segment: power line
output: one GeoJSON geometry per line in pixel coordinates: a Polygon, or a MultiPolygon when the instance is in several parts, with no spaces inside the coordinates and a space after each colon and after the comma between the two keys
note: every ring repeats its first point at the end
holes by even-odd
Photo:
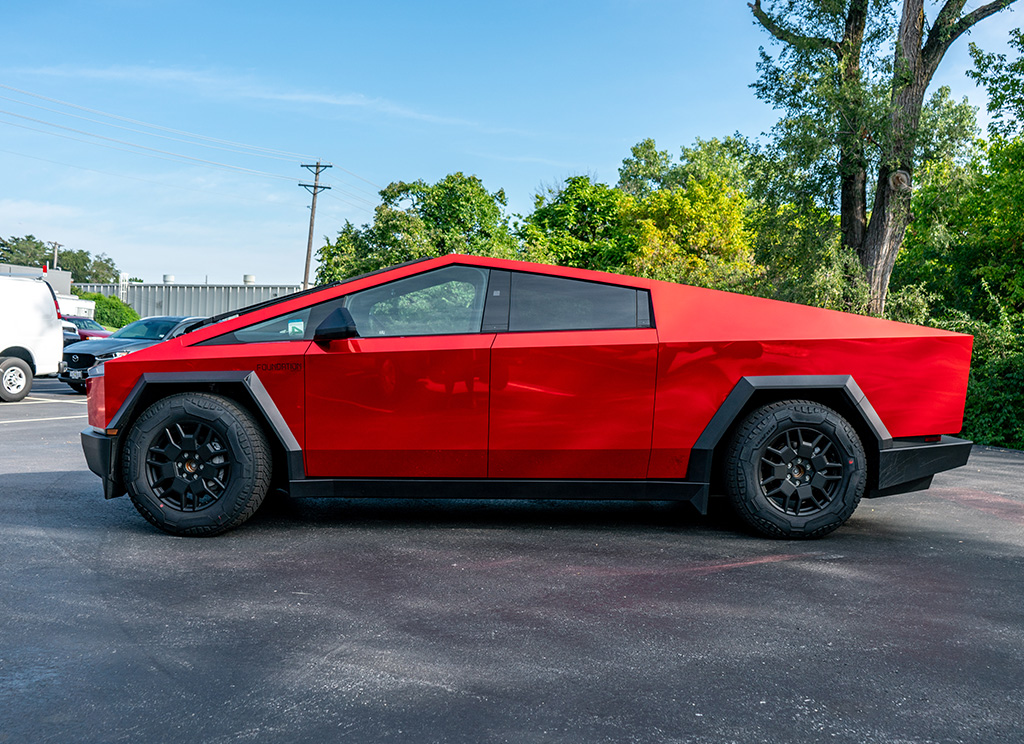
{"type": "MultiPolygon", "coordinates": [[[[0,83],[0,88],[62,106],[164,132],[179,134],[199,141],[169,136],[100,120],[6,96],[0,96],[1,100],[89,122],[101,126],[108,126],[145,136],[154,136],[188,145],[201,146],[242,155],[251,155],[287,161],[298,154],[228,141],[152,124],[47,97],[0,83]]],[[[188,162],[207,167],[287,181],[295,183],[297,179],[282,175],[182,154],[59,124],[54,122],[0,109],[0,113],[49,128],[39,128],[1,119],[0,123],[73,141],[177,163],[188,162]],[[80,135],[89,139],[69,135],[53,129],[80,135]]],[[[338,191],[349,199],[330,194],[332,198],[354,209],[370,214],[377,203],[339,187],[338,191]]],[[[30,156],[20,153],[10,153],[42,161],[159,185],[170,185],[147,180],[30,156]]],[[[370,185],[378,187],[371,181],[338,165],[339,170],[370,185]]],[[[372,197],[378,196],[353,185],[345,183],[349,188],[372,197]]],[[[173,187],[207,193],[201,190],[172,185],[173,187]]]]}
{"type": "Polygon", "coordinates": [[[339,170],[341,170],[346,173],[360,180],[365,182],[370,185],[376,187],[374,188],[380,189],[381,187],[377,184],[350,171],[349,171],[342,167],[338,166],[339,170]]]}
{"type": "MultiPolygon", "coordinates": [[[[343,203],[360,208],[368,211],[365,206],[362,207],[347,200],[339,197],[333,194],[327,194],[328,197],[343,203]]],[[[363,199],[358,199],[370,208],[376,208],[376,203],[363,199]]],[[[353,198],[359,198],[349,194],[345,194],[353,198]]],[[[342,193],[346,193],[344,190],[338,189],[342,193]]]]}
{"type": "MultiPolygon", "coordinates": [[[[4,100],[54,113],[63,116],[67,116],[105,126],[112,127],[146,136],[157,137],[168,140],[182,143],[246,155],[269,158],[289,162],[294,162],[295,158],[252,152],[242,148],[248,146],[228,147],[197,142],[185,139],[120,125],[71,113],[32,103],[5,96],[0,96],[0,100],[4,100]]],[[[58,126],[47,122],[43,122],[53,126],[58,126]]]]}
{"type": "Polygon", "coordinates": [[[355,194],[349,192],[344,189],[335,186],[335,190],[351,198],[363,203],[368,206],[372,207],[376,207],[376,202],[366,199],[355,194]]]}
{"type": "MultiPolygon", "coordinates": [[[[310,159],[299,154],[215,138],[144,122],[34,93],[0,83],[0,88],[62,106],[90,113],[102,117],[133,124],[150,129],[182,135],[192,139],[184,139],[119,125],[2,95],[0,99],[63,116],[71,117],[99,125],[113,127],[145,136],[152,136],[177,142],[245,155],[250,155],[286,161],[310,159]]],[[[86,136],[115,142],[134,148],[148,150],[181,159],[213,165],[217,167],[243,171],[278,178],[286,177],[202,159],[154,148],[150,148],[130,142],[68,127],[48,121],[10,112],[3,113],[47,126],[64,129],[86,136]]],[[[341,166],[335,166],[341,171],[378,189],[379,185],[341,166]]],[[[338,189],[352,198],[371,206],[375,203],[348,191],[338,189]]],[[[350,184],[345,184],[351,189],[376,199],[377,194],[350,184]]],[[[27,129],[57,136],[52,132],[23,127],[27,129]]],[[[97,144],[71,137],[66,137],[75,141],[97,144]]],[[[8,121],[13,126],[19,126],[8,121]]]]}
{"type": "MultiPolygon", "coordinates": [[[[149,147],[114,138],[104,136],[41,120],[4,110],[0,110],[0,114],[4,114],[21,119],[94,138],[116,143],[137,149],[198,163],[246,173],[295,182],[297,179],[285,176],[204,159],[149,147]]],[[[23,126],[22,128],[31,129],[47,134],[57,134],[43,130],[39,130],[23,126]]],[[[20,126],[12,122],[3,122],[10,125],[20,126]]],[[[92,144],[97,144],[81,140],[76,140],[92,144]]]]}
{"type": "Polygon", "coordinates": [[[1,88],[42,100],[97,115],[157,130],[190,137],[223,145],[229,145],[279,155],[287,156],[299,160],[306,160],[311,159],[305,155],[229,141],[153,124],[105,112],[33,93],[0,83],[1,88]]]}
{"type": "MultiPolygon", "coordinates": [[[[170,137],[164,138],[189,144],[194,144],[223,150],[227,148],[202,144],[208,142],[232,148],[240,148],[241,151],[226,149],[244,154],[249,151],[254,155],[288,161],[301,160],[310,161],[311,157],[296,153],[226,140],[154,124],[110,113],[49,97],[0,83],[0,88],[58,105],[82,111],[99,116],[147,128],[191,138],[203,142],[191,142],[170,137]]],[[[44,107],[24,101],[0,96],[3,99],[45,110],[62,115],[78,118],[105,126],[113,126],[149,136],[162,136],[107,123],[44,107]]],[[[340,170],[349,175],[374,187],[379,190],[380,186],[372,181],[341,166],[335,166],[340,170]]],[[[358,191],[363,191],[357,187],[351,186],[358,191]]]]}

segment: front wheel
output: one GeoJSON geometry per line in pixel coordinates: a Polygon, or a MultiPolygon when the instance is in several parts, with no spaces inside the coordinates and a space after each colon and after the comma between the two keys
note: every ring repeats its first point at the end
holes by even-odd
{"type": "Polygon", "coordinates": [[[21,400],[27,396],[30,390],[33,378],[31,369],[27,363],[18,357],[7,357],[0,359],[0,401],[15,402],[21,400]]]}
{"type": "Polygon", "coordinates": [[[126,489],[137,510],[158,528],[175,535],[212,535],[222,533],[240,525],[256,511],[266,496],[271,477],[271,453],[264,434],[252,414],[232,400],[221,396],[193,392],[168,396],[151,405],[139,418],[128,433],[123,454],[123,470],[126,489]]]}
{"type": "Polygon", "coordinates": [[[830,408],[808,401],[793,400],[774,403],[755,410],[739,426],[729,446],[726,462],[726,489],[734,510],[749,526],[762,535],[781,538],[812,538],[824,536],[845,523],[859,504],[866,485],[866,457],[860,438],[846,419],[830,408]]]}

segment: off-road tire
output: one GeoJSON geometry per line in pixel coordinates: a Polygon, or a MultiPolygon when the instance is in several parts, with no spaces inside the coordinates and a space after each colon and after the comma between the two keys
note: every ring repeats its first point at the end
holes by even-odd
{"type": "Polygon", "coordinates": [[[219,534],[239,526],[255,513],[265,498],[271,481],[272,457],[265,435],[253,415],[229,398],[205,393],[190,392],[172,395],[155,402],[135,421],[127,435],[122,457],[124,484],[134,506],[153,525],[173,535],[206,536],[219,534]]]}
{"type": "Polygon", "coordinates": [[[20,401],[27,396],[31,389],[33,378],[30,366],[23,360],[17,357],[2,357],[0,361],[0,400],[8,402],[20,401]]]}
{"type": "Polygon", "coordinates": [[[791,400],[773,403],[758,409],[745,418],[736,431],[727,450],[725,480],[727,494],[735,512],[748,526],[761,535],[775,538],[802,539],[822,537],[845,523],[859,504],[865,490],[867,466],[864,447],[857,433],[847,420],[830,408],[810,401],[791,400]]]}

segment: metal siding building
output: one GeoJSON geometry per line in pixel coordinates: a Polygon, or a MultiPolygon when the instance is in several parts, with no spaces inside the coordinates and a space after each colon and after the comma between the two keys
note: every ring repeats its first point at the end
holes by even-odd
{"type": "Polygon", "coordinates": [[[75,284],[76,289],[87,292],[96,292],[106,296],[119,297],[143,317],[159,315],[208,316],[239,309],[257,303],[297,292],[301,288],[297,285],[257,285],[161,284],[128,283],[124,285],[114,284],[84,284],[75,284]]]}

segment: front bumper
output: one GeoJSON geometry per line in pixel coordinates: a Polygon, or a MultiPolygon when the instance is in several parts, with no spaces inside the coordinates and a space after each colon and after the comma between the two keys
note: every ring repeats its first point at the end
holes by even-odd
{"type": "Polygon", "coordinates": [[[57,376],[60,381],[70,384],[85,384],[89,378],[87,370],[75,370],[72,372],[80,372],[80,376],[72,376],[72,374],[68,372],[59,372],[57,376]]]}
{"type": "Polygon", "coordinates": [[[89,377],[90,367],[71,367],[67,361],[62,361],[59,366],[57,377],[61,381],[69,384],[76,383],[84,384],[89,377]]]}
{"type": "Polygon", "coordinates": [[[925,442],[905,440],[893,440],[890,447],[879,450],[878,486],[867,494],[867,499],[927,489],[930,485],[934,474],[965,465],[968,460],[973,442],[950,436],[942,436],[938,442],[925,442]]]}
{"type": "Polygon", "coordinates": [[[91,427],[81,431],[82,445],[86,460],[90,470],[101,478],[103,484],[104,498],[109,499],[124,495],[125,491],[119,479],[115,478],[116,438],[108,435],[91,427]]]}

